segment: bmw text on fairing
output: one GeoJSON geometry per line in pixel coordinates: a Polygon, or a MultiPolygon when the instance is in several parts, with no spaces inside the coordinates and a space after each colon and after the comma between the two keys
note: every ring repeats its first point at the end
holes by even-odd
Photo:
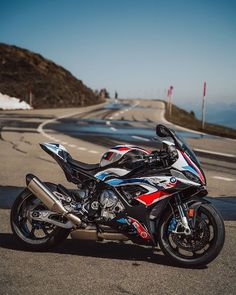
{"type": "Polygon", "coordinates": [[[99,164],[86,164],[73,159],[65,148],[58,144],[46,143],[40,144],[43,150],[53,157],[64,171],[67,180],[75,184],[77,189],[69,190],[60,184],[54,184],[42,181],[34,175],[30,174],[26,176],[27,187],[16,199],[11,211],[11,225],[18,242],[33,250],[45,250],[65,240],[70,233],[72,239],[109,240],[130,240],[134,243],[149,245],[153,248],[159,244],[162,251],[171,262],[179,265],[192,267],[208,264],[218,256],[224,244],[225,232],[223,220],[215,208],[203,197],[207,196],[205,175],[195,155],[185,142],[172,131],[163,125],[157,125],[156,130],[157,138],[162,142],[160,150],[156,151],[147,150],[136,146],[124,145],[115,146],[103,155],[99,164]]]}

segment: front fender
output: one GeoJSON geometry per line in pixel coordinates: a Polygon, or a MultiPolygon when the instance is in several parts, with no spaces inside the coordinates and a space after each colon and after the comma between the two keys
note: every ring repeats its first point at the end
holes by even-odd
{"type": "Polygon", "coordinates": [[[188,202],[187,202],[189,210],[190,209],[194,209],[194,214],[192,218],[193,226],[194,227],[195,227],[196,219],[198,210],[202,204],[209,204],[211,203],[207,200],[203,198],[199,198],[198,196],[198,198],[191,200],[188,202]]]}

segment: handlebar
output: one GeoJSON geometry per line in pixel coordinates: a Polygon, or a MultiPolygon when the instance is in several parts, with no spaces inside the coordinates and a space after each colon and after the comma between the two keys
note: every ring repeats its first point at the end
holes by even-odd
{"type": "Polygon", "coordinates": [[[157,166],[165,168],[170,166],[177,160],[178,156],[178,154],[175,148],[173,149],[169,149],[166,151],[154,151],[150,154],[142,156],[141,158],[131,159],[125,161],[125,164],[127,168],[132,169],[138,168],[142,166],[157,166]]]}
{"type": "Polygon", "coordinates": [[[169,146],[167,151],[163,151],[157,152],[159,151],[153,151],[152,154],[146,156],[146,158],[148,162],[149,165],[157,164],[161,165],[160,164],[165,168],[172,165],[178,158],[178,154],[176,148],[173,146],[169,146]]]}

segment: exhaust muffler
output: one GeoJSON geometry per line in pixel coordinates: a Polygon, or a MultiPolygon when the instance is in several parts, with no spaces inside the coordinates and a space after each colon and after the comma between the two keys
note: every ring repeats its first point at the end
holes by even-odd
{"type": "Polygon", "coordinates": [[[63,216],[64,216],[75,225],[77,226],[77,227],[81,225],[82,222],[80,218],[66,210],[62,204],[52,192],[41,181],[35,176],[29,173],[26,177],[26,183],[29,190],[42,201],[42,202],[49,210],[57,213],[63,216]]]}
{"type": "Polygon", "coordinates": [[[127,241],[128,239],[126,236],[121,233],[115,232],[98,232],[97,230],[93,229],[91,230],[90,228],[89,230],[85,229],[77,229],[79,230],[75,230],[70,233],[72,239],[85,240],[95,240],[93,241],[102,240],[110,240],[123,241],[127,241]]]}

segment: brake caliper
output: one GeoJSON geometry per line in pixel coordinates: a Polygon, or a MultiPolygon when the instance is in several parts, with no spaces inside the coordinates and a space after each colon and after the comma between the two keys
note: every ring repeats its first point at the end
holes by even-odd
{"type": "Polygon", "coordinates": [[[176,227],[177,227],[177,223],[178,223],[175,217],[173,217],[170,222],[168,227],[168,231],[169,233],[175,231],[176,227]]]}

